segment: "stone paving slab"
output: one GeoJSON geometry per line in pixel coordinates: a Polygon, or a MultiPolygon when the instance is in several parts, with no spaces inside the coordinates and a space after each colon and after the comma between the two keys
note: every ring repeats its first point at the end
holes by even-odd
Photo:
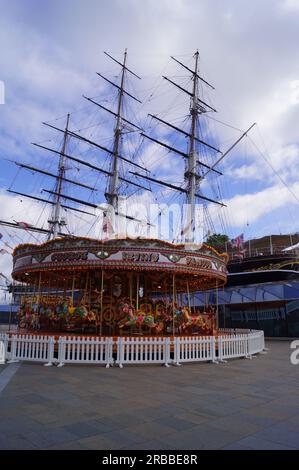
{"type": "Polygon", "coordinates": [[[186,364],[181,367],[139,366],[128,366],[121,370],[116,367],[108,369],[96,366],[70,366],[45,368],[38,364],[23,363],[0,366],[0,381],[3,385],[0,394],[0,449],[128,449],[165,450],[188,449],[192,450],[211,449],[299,449],[299,366],[290,365],[290,350],[288,341],[268,341],[269,352],[253,360],[237,359],[221,365],[205,364],[186,364]]]}

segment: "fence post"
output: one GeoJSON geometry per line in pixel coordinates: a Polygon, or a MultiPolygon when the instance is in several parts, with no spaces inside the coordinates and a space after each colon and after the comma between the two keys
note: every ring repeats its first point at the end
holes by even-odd
{"type": "Polygon", "coordinates": [[[249,356],[249,334],[247,334],[245,340],[244,339],[245,347],[245,356],[243,357],[248,358],[249,356]]]}
{"type": "Polygon", "coordinates": [[[216,356],[216,343],[215,338],[216,337],[212,336],[210,338],[210,346],[212,354],[212,363],[217,364],[218,364],[218,362],[216,356]]]}
{"type": "Polygon", "coordinates": [[[177,366],[181,366],[181,363],[179,362],[180,358],[181,346],[181,338],[177,337],[174,337],[173,341],[174,349],[174,364],[177,366]]]}
{"type": "Polygon", "coordinates": [[[252,333],[249,333],[247,336],[248,352],[247,357],[246,355],[246,359],[250,359],[251,360],[254,356],[252,354],[252,342],[251,337],[252,333]]]}
{"type": "Polygon", "coordinates": [[[113,361],[113,338],[111,338],[107,337],[105,341],[105,354],[106,368],[109,368],[113,361]]]}
{"type": "Polygon", "coordinates": [[[165,363],[164,362],[165,367],[170,367],[169,363],[170,361],[170,338],[164,338],[163,347],[163,351],[165,363]]]}
{"type": "Polygon", "coordinates": [[[61,367],[64,366],[65,354],[65,342],[64,338],[60,337],[59,336],[58,345],[58,363],[57,367],[61,367]]]}
{"type": "Polygon", "coordinates": [[[0,343],[0,365],[3,364],[5,364],[6,356],[6,351],[5,344],[3,340],[1,340],[0,343]]]}
{"type": "MultiPolygon", "coordinates": [[[[10,354],[8,351],[9,339],[10,339],[8,334],[4,334],[4,335],[0,341],[0,344],[3,343],[4,350],[3,352],[4,362],[1,361],[1,359],[0,360],[0,364],[4,364],[6,360],[7,360],[10,358],[10,354]]],[[[1,358],[1,353],[0,354],[0,358],[1,358]]],[[[1,350],[1,346],[0,348],[1,350]]]]}
{"type": "Polygon", "coordinates": [[[11,348],[10,361],[9,359],[8,363],[20,362],[19,361],[16,356],[17,338],[17,336],[13,335],[11,339],[11,348]]]}
{"type": "Polygon", "coordinates": [[[217,342],[218,346],[217,350],[218,354],[218,361],[222,363],[226,363],[227,362],[223,357],[223,341],[225,341],[225,338],[224,340],[221,334],[217,339],[218,340],[217,342]]]}
{"type": "Polygon", "coordinates": [[[49,367],[47,366],[52,366],[54,361],[54,348],[55,340],[52,336],[47,339],[47,344],[48,348],[47,353],[47,358],[48,362],[43,366],[49,367]]]}
{"type": "Polygon", "coordinates": [[[124,359],[124,339],[119,337],[117,341],[117,363],[119,367],[119,368],[123,368],[123,364],[122,363],[124,359]]]}

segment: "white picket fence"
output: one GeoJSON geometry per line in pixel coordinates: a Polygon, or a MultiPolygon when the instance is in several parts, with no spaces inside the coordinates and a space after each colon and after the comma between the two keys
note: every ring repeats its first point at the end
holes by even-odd
{"type": "Polygon", "coordinates": [[[249,350],[248,339],[249,335],[245,334],[246,335],[237,335],[223,336],[219,336],[217,345],[218,347],[218,352],[217,356],[219,361],[223,363],[226,359],[246,357],[249,357],[249,350]]]}
{"type": "Polygon", "coordinates": [[[249,354],[252,355],[256,354],[265,350],[264,332],[262,331],[255,331],[249,334],[248,335],[248,342],[249,354]]]}
{"type": "Polygon", "coordinates": [[[215,337],[211,336],[206,337],[180,337],[174,338],[174,364],[179,365],[183,362],[204,362],[209,361],[216,362],[216,356],[215,337]]]}
{"type": "Polygon", "coordinates": [[[117,356],[116,363],[121,369],[124,364],[163,364],[168,367],[170,362],[170,338],[133,338],[117,338],[117,356]]]}
{"type": "Polygon", "coordinates": [[[58,366],[60,367],[67,363],[101,364],[105,364],[107,368],[111,365],[113,365],[113,338],[85,337],[60,337],[58,341],[58,366]]]}
{"type": "Polygon", "coordinates": [[[54,337],[50,336],[22,335],[13,335],[10,339],[10,362],[25,361],[42,362],[49,366],[53,365],[54,359],[54,349],[55,341],[54,337]]]}
{"type": "Polygon", "coordinates": [[[9,358],[8,347],[9,341],[9,337],[8,335],[4,333],[0,333],[0,364],[5,364],[5,361],[9,358]]]}
{"type": "Polygon", "coordinates": [[[168,337],[121,337],[116,340],[112,338],[88,337],[61,337],[57,340],[52,336],[20,335],[0,335],[0,341],[1,347],[4,352],[4,360],[9,358],[9,362],[24,361],[40,362],[50,366],[55,364],[60,367],[66,364],[92,364],[109,366],[114,364],[113,352],[117,352],[115,362],[121,369],[126,364],[163,364],[168,367],[171,363],[177,365],[189,362],[224,362],[228,359],[247,357],[252,357],[265,349],[264,336],[263,331],[254,331],[244,334],[236,334],[232,329],[230,334],[222,334],[217,337],[213,336],[201,337],[192,336],[186,337],[176,337],[172,339],[168,337]]]}

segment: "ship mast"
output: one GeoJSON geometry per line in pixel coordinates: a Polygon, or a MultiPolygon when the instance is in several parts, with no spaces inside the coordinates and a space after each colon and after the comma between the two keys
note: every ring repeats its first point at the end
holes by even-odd
{"type": "Polygon", "coordinates": [[[67,115],[66,125],[63,138],[63,143],[62,148],[59,159],[58,173],[56,181],[56,185],[54,197],[54,205],[52,213],[52,218],[48,220],[50,233],[47,239],[56,238],[63,225],[66,225],[64,221],[61,218],[61,200],[62,188],[63,182],[65,178],[65,157],[66,149],[68,138],[68,130],[70,114],[67,115]]]}
{"type": "Polygon", "coordinates": [[[109,182],[109,192],[105,194],[108,203],[115,209],[117,209],[118,201],[118,194],[119,172],[118,166],[119,164],[119,159],[118,159],[121,140],[122,129],[121,118],[123,100],[125,75],[127,54],[127,48],[124,53],[124,57],[122,66],[121,81],[118,94],[118,103],[116,117],[116,122],[114,130],[113,160],[112,160],[110,181],[109,182]]]}
{"type": "Polygon", "coordinates": [[[195,146],[195,140],[198,123],[198,116],[199,112],[198,101],[198,63],[199,53],[197,49],[195,56],[195,67],[193,75],[193,89],[190,108],[191,120],[191,128],[189,140],[189,154],[187,162],[187,170],[185,174],[185,178],[187,182],[187,191],[188,189],[187,198],[188,203],[187,222],[187,233],[186,240],[191,241],[195,231],[195,196],[198,184],[199,177],[196,172],[197,162],[197,156],[195,146]]]}
{"type": "Polygon", "coordinates": [[[167,77],[163,76],[165,80],[186,94],[191,98],[190,108],[191,126],[190,133],[184,130],[171,123],[166,121],[155,115],[149,114],[151,118],[188,138],[188,149],[185,151],[178,149],[143,132],[140,134],[145,138],[165,148],[170,152],[185,158],[185,185],[176,185],[172,184],[167,181],[158,179],[148,175],[141,174],[135,171],[130,171],[131,174],[135,176],[184,194],[188,203],[187,215],[184,226],[182,228],[181,235],[187,241],[193,241],[196,227],[195,212],[197,199],[212,203],[221,206],[226,206],[220,201],[204,196],[201,192],[199,186],[200,182],[211,172],[221,175],[223,174],[216,168],[223,159],[247,134],[251,130],[252,126],[224,153],[214,146],[200,138],[198,135],[198,121],[199,115],[209,112],[218,112],[213,107],[203,100],[199,95],[199,81],[213,90],[216,89],[198,73],[199,54],[198,49],[194,55],[195,63],[193,70],[171,55],[171,59],[177,63],[191,74],[193,82],[192,92],[167,77]],[[221,155],[214,164],[210,166],[200,159],[196,148],[198,144],[216,154],[221,155]],[[197,173],[200,167],[202,173],[197,173]]]}
{"type": "MultiPolygon", "coordinates": [[[[66,161],[70,161],[108,177],[108,189],[105,195],[106,201],[114,207],[116,215],[138,222],[142,222],[141,220],[125,213],[120,213],[117,209],[118,201],[119,183],[122,182],[138,190],[152,191],[150,187],[143,186],[138,180],[124,177],[119,172],[119,160],[130,166],[147,173],[147,169],[120,153],[122,130],[125,125],[132,132],[138,132],[143,131],[140,127],[123,116],[123,103],[125,95],[140,103],[142,102],[124,88],[126,72],[138,79],[142,79],[133,71],[127,67],[127,50],[125,50],[123,62],[119,61],[106,52],[103,53],[122,68],[120,85],[113,82],[101,74],[96,72],[99,77],[118,89],[118,105],[115,111],[106,107],[89,97],[82,96],[87,100],[115,117],[114,140],[112,149],[91,140],[83,135],[69,129],[69,116],[68,114],[65,130],[48,123],[42,123],[48,127],[63,134],[63,144],[61,149],[57,150],[37,143],[33,143],[37,148],[46,151],[59,158],[58,172],[56,174],[34,166],[17,161],[13,161],[17,166],[23,169],[42,174],[55,179],[56,183],[54,190],[42,189],[45,193],[52,195],[52,199],[46,199],[39,196],[7,189],[10,193],[44,203],[52,205],[53,209],[51,218],[48,222],[49,228],[38,227],[27,224],[20,223],[1,220],[0,225],[46,234],[48,239],[68,235],[60,230],[66,224],[61,217],[61,209],[91,216],[96,217],[96,213],[85,210],[84,205],[88,208],[105,210],[88,200],[68,195],[63,189],[66,183],[92,191],[99,191],[95,186],[91,186],[81,181],[77,181],[66,177],[66,161]],[[76,139],[85,144],[100,150],[100,156],[108,155],[112,160],[109,171],[89,161],[67,153],[66,149],[69,138],[76,139]],[[69,201],[77,206],[68,205],[63,201],[69,201]]],[[[146,225],[153,225],[147,221],[146,225]]]]}
{"type": "Polygon", "coordinates": [[[52,217],[48,222],[50,228],[36,227],[26,223],[26,229],[22,223],[1,220],[0,224],[9,227],[47,234],[49,239],[65,235],[60,229],[66,225],[61,216],[61,209],[96,217],[95,213],[85,210],[85,206],[96,210],[99,206],[87,200],[65,194],[63,187],[66,182],[95,192],[96,188],[80,181],[76,181],[65,177],[66,169],[65,162],[70,161],[101,174],[108,178],[107,192],[105,194],[106,201],[112,206],[116,215],[139,222],[140,220],[126,214],[118,213],[119,183],[122,182],[139,190],[151,191],[151,188],[140,184],[140,179],[183,193],[188,203],[189,208],[184,232],[186,241],[192,240],[195,234],[195,203],[197,199],[223,206],[226,206],[221,201],[210,198],[202,194],[199,187],[201,182],[211,171],[215,174],[222,175],[218,168],[219,164],[246,135],[251,129],[253,125],[238,138],[233,145],[223,153],[213,145],[201,139],[198,133],[199,128],[198,121],[199,115],[209,112],[217,112],[213,107],[201,99],[199,95],[199,82],[213,89],[215,88],[198,74],[199,54],[196,50],[194,70],[190,68],[174,57],[172,59],[191,74],[193,82],[192,90],[186,89],[166,76],[162,77],[191,98],[190,108],[191,128],[189,132],[152,114],[149,114],[153,119],[186,137],[188,141],[188,147],[185,151],[174,147],[147,134],[137,125],[129,120],[123,115],[124,99],[128,97],[140,103],[142,102],[125,89],[125,80],[127,72],[139,80],[141,78],[127,66],[127,50],[125,50],[122,63],[106,52],[103,53],[121,67],[121,79],[120,84],[114,82],[97,72],[98,76],[118,90],[118,103],[115,111],[106,107],[89,97],[83,96],[88,101],[114,116],[115,120],[113,145],[112,149],[91,140],[85,136],[69,129],[69,114],[67,118],[65,129],[61,129],[48,123],[42,123],[50,128],[63,134],[63,143],[61,151],[36,143],[32,144],[41,149],[51,153],[59,158],[58,172],[57,174],[16,161],[14,163],[21,168],[55,178],[56,184],[54,192],[44,188],[42,191],[51,195],[52,199],[46,199],[39,196],[15,191],[8,189],[11,193],[53,206],[52,217]],[[173,154],[185,159],[185,185],[174,185],[167,181],[154,178],[146,168],[121,153],[121,146],[124,125],[132,132],[140,132],[141,136],[163,147],[173,154]],[[82,158],[66,153],[68,138],[77,139],[82,143],[93,147],[101,151],[99,156],[107,155],[112,158],[109,171],[82,158]],[[201,147],[220,155],[216,161],[210,166],[199,157],[197,150],[198,143],[201,147]],[[120,174],[119,161],[129,166],[127,173],[135,178],[125,177],[120,174]],[[67,205],[64,201],[69,201],[77,206],[67,205]],[[130,171],[129,167],[133,167],[136,171],[130,171]],[[200,167],[201,173],[197,171],[200,167]]]}

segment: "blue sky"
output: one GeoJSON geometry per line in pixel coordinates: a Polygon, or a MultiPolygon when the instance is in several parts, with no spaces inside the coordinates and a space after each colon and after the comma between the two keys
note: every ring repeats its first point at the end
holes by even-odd
{"type": "MultiPolygon", "coordinates": [[[[13,183],[13,189],[38,194],[41,187],[50,187],[51,180],[34,178],[26,171],[20,172],[14,182],[17,167],[4,159],[24,161],[54,170],[57,160],[31,146],[30,142],[45,142],[59,149],[62,137],[41,125],[43,120],[63,128],[66,112],[72,112],[71,123],[73,129],[89,128],[88,132],[95,139],[104,139],[109,144],[112,123],[82,98],[82,94],[95,96],[109,107],[115,96],[95,72],[114,78],[119,72],[103,54],[105,49],[121,60],[124,47],[128,48],[129,65],[143,78],[141,82],[132,80],[131,90],[145,101],[141,112],[133,105],[132,110],[141,121],[148,111],[179,123],[188,112],[188,100],[160,78],[163,73],[174,78],[179,83],[187,85],[187,76],[168,56],[173,55],[191,66],[193,52],[199,48],[201,73],[216,86],[216,91],[205,90],[205,97],[219,112],[214,117],[244,131],[253,121],[258,124],[251,134],[224,161],[220,168],[226,175],[217,179],[227,206],[222,212],[228,234],[233,237],[244,231],[246,238],[272,233],[299,232],[298,211],[299,185],[298,109],[299,97],[299,0],[238,0],[160,0],[100,0],[0,0],[0,78],[5,84],[5,104],[0,106],[0,217],[12,220],[28,219],[32,224],[38,222],[40,205],[8,195],[4,190],[13,183]]],[[[155,174],[174,182],[180,183],[183,163],[177,155],[167,154],[149,142],[138,156],[155,174]]],[[[239,136],[241,132],[209,120],[209,136],[224,150],[239,136]]],[[[107,161],[95,151],[71,142],[70,149],[76,154],[109,168],[107,161]]],[[[160,138],[172,144],[181,144],[162,126],[151,130],[160,138]]],[[[73,169],[69,173],[75,178],[96,181],[95,173],[73,169]]],[[[211,206],[210,213],[218,229],[219,208],[211,206]]],[[[9,256],[1,256],[0,271],[9,269],[9,256]]],[[[131,137],[126,151],[134,151],[137,142],[131,137]]],[[[77,219],[72,222],[72,230],[81,222],[77,219]]],[[[44,223],[47,217],[44,213],[39,223],[44,223]]],[[[142,200],[151,200],[146,192],[142,200]]],[[[204,184],[202,188],[210,194],[208,187],[204,184]]],[[[34,241],[26,233],[24,239],[34,241]]],[[[162,201],[161,190],[156,196],[162,201]]],[[[12,244],[21,241],[13,237],[12,244]]],[[[92,198],[101,198],[100,193],[92,198]]]]}

